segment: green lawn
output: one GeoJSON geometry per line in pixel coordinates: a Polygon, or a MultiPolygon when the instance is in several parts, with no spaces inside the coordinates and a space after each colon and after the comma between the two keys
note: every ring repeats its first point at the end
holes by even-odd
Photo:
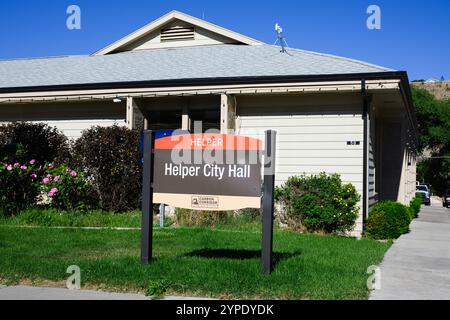
{"type": "Polygon", "coordinates": [[[3,283],[18,283],[24,280],[38,284],[45,280],[63,283],[68,276],[65,272],[67,267],[74,264],[81,267],[83,286],[122,291],[135,291],[144,292],[150,282],[167,279],[170,283],[168,294],[178,294],[231,298],[337,299],[364,299],[368,297],[366,269],[370,265],[379,263],[390,244],[365,239],[361,240],[330,236],[306,235],[278,230],[274,234],[274,247],[276,262],[275,271],[269,276],[260,274],[260,232],[204,228],[176,228],[154,229],[154,262],[147,266],[142,266],[139,261],[140,243],[140,232],[136,230],[99,230],[30,228],[2,225],[0,229],[0,278],[3,283]]]}
{"type": "Polygon", "coordinates": [[[88,213],[70,212],[61,213],[53,209],[31,208],[24,211],[17,216],[5,218],[0,216],[0,225],[10,225],[60,227],[100,227],[111,228],[115,227],[136,228],[140,228],[141,220],[141,211],[131,211],[123,213],[116,213],[97,211],[93,211],[88,213]]]}

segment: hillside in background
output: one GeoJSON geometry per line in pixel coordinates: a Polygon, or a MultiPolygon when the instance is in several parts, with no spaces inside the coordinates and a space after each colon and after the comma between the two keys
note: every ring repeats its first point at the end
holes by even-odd
{"type": "Polygon", "coordinates": [[[450,81],[438,81],[434,82],[420,81],[413,81],[411,85],[417,88],[421,88],[426,90],[429,92],[439,100],[450,99],[450,81]]]}

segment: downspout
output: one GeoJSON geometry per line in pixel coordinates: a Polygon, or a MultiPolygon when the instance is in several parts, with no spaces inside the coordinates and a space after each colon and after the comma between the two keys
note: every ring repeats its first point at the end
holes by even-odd
{"type": "Polygon", "coordinates": [[[362,112],[363,122],[363,189],[362,202],[363,206],[362,227],[362,234],[364,237],[366,230],[366,224],[368,213],[368,161],[369,143],[368,138],[369,116],[369,103],[367,94],[366,89],[366,83],[364,77],[361,81],[361,95],[363,99],[363,108],[362,112]]]}

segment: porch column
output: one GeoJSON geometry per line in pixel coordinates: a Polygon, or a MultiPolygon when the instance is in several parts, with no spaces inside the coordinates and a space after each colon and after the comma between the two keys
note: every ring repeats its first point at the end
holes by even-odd
{"type": "Polygon", "coordinates": [[[130,129],[138,129],[143,126],[148,128],[148,119],[144,118],[143,112],[142,112],[138,102],[135,98],[131,97],[127,97],[126,108],[126,126],[130,129]]]}
{"type": "Polygon", "coordinates": [[[188,105],[184,104],[182,108],[182,130],[190,130],[190,122],[189,109],[188,105]]]}
{"type": "Polygon", "coordinates": [[[221,110],[220,130],[222,134],[229,133],[230,130],[235,130],[236,102],[235,96],[226,94],[221,94],[221,110]]]}

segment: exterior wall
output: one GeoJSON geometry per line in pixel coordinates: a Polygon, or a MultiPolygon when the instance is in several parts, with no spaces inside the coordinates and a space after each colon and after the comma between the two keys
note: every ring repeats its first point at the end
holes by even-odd
{"type": "MultiPolygon", "coordinates": [[[[309,94],[310,95],[270,96],[237,97],[237,129],[238,134],[253,136],[263,139],[264,130],[273,129],[278,132],[277,137],[276,185],[280,185],[290,176],[302,174],[316,174],[323,172],[340,174],[343,181],[354,185],[362,197],[363,181],[363,133],[362,104],[360,95],[338,95],[322,94],[317,95],[309,94]],[[359,141],[359,145],[347,145],[348,141],[359,141]]],[[[359,234],[362,230],[362,216],[358,219],[354,234],[359,234]]]]}
{"type": "Polygon", "coordinates": [[[125,102],[121,103],[114,103],[107,101],[97,101],[95,102],[71,103],[20,104],[12,105],[0,105],[0,123],[6,123],[16,121],[21,121],[42,122],[56,127],[64,133],[69,138],[74,139],[78,138],[83,130],[95,125],[104,126],[110,126],[114,124],[125,125],[125,119],[126,113],[125,102]]]}
{"type": "Polygon", "coordinates": [[[393,200],[408,205],[415,195],[416,173],[415,145],[413,133],[406,115],[391,114],[390,116],[380,118],[377,122],[377,145],[378,151],[377,158],[380,165],[377,171],[377,184],[380,191],[379,196],[380,200],[393,200]]]}
{"type": "Polygon", "coordinates": [[[378,190],[376,187],[376,172],[377,168],[376,157],[376,126],[375,115],[372,108],[370,108],[372,112],[370,113],[369,120],[369,136],[368,134],[369,142],[368,167],[368,203],[369,209],[378,202],[378,190]]]}

